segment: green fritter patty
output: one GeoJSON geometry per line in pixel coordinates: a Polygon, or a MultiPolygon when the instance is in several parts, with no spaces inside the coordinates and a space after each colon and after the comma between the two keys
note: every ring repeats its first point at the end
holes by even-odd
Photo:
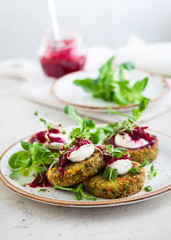
{"type": "Polygon", "coordinates": [[[57,166],[53,167],[52,169],[48,170],[47,175],[48,180],[54,185],[55,184],[59,186],[66,187],[71,186],[75,184],[77,184],[94,175],[100,171],[104,169],[105,165],[105,161],[103,157],[99,151],[95,151],[95,152],[89,159],[79,162],[70,164],[70,165],[64,168],[64,172],[63,173],[59,173],[57,166]]]}
{"type": "MultiPolygon", "coordinates": [[[[136,174],[128,173],[122,176],[118,176],[115,181],[116,182],[111,183],[108,179],[104,179],[102,174],[98,174],[92,177],[85,180],[84,181],[84,186],[86,191],[98,197],[110,199],[121,198],[127,197],[137,193],[143,188],[145,180],[145,170],[146,169],[142,168],[140,170],[140,174],[136,174]]],[[[135,168],[139,166],[139,163],[135,162],[132,162],[135,168]]]]}
{"type": "Polygon", "coordinates": [[[127,149],[128,154],[129,153],[132,160],[133,161],[135,161],[141,163],[145,160],[151,162],[155,160],[157,158],[159,150],[158,141],[157,137],[155,137],[155,141],[153,145],[152,146],[150,145],[146,146],[142,148],[134,149],[127,149]]]}
{"type": "MultiPolygon", "coordinates": [[[[130,155],[130,159],[131,157],[132,161],[135,161],[141,163],[145,160],[144,159],[150,162],[154,161],[157,158],[159,150],[158,141],[157,137],[153,135],[152,135],[155,139],[155,141],[153,145],[143,146],[145,147],[134,149],[127,149],[127,151],[130,155]]],[[[108,139],[104,139],[103,142],[104,145],[108,145],[107,143],[108,139]]]]}

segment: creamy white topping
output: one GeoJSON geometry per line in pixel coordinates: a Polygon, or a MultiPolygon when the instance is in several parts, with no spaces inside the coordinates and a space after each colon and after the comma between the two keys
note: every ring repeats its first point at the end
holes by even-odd
{"type": "Polygon", "coordinates": [[[64,143],[54,142],[50,143],[52,142],[46,142],[42,145],[45,147],[51,150],[59,150],[63,149],[64,143]]]}
{"type": "Polygon", "coordinates": [[[123,175],[129,172],[129,171],[132,166],[132,164],[130,160],[128,159],[121,159],[119,160],[118,160],[109,165],[108,166],[113,169],[115,169],[113,168],[117,169],[117,174],[119,175],[123,175]]]}
{"type": "Polygon", "coordinates": [[[69,140],[68,139],[67,135],[66,134],[58,133],[51,133],[50,132],[49,137],[57,138],[61,138],[65,141],[69,140]]]}
{"type": "MultiPolygon", "coordinates": [[[[44,143],[43,146],[51,150],[59,150],[63,149],[64,144],[65,145],[64,143],[56,142],[48,142],[48,141],[44,143]]],[[[67,135],[66,135],[59,133],[51,133],[50,132],[49,137],[60,138],[65,142],[68,142],[68,138],[67,135]]]]}
{"type": "Polygon", "coordinates": [[[70,161],[75,162],[79,162],[84,160],[88,158],[94,153],[95,149],[94,145],[92,144],[86,144],[88,145],[84,145],[79,148],[76,150],[75,150],[72,152],[71,153],[68,158],[70,161]]]}
{"type": "Polygon", "coordinates": [[[132,140],[130,136],[128,135],[130,134],[124,133],[123,135],[117,134],[115,137],[115,141],[116,145],[122,147],[135,149],[138,148],[148,145],[148,141],[147,141],[142,138],[136,141],[137,140],[132,140]]]}

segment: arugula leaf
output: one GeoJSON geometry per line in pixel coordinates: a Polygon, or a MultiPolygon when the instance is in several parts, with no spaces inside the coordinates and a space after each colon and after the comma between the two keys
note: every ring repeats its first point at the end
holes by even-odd
{"type": "Polygon", "coordinates": [[[124,74],[124,70],[125,70],[129,71],[134,69],[135,68],[134,64],[130,62],[126,62],[122,64],[119,65],[119,73],[113,69],[114,56],[113,55],[99,70],[99,74],[97,78],[95,79],[88,78],[84,79],[75,79],[74,84],[83,88],[83,90],[91,94],[96,98],[100,98],[108,102],[114,102],[118,104],[119,105],[127,105],[131,103],[139,103],[143,97],[141,93],[145,88],[148,82],[148,78],[145,78],[136,82],[133,87],[131,86],[129,81],[125,79],[124,74]]]}

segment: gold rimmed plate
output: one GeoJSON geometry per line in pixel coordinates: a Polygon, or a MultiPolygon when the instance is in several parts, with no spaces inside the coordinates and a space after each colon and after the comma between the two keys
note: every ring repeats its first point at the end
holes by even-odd
{"type": "MultiPolygon", "coordinates": [[[[63,103],[72,105],[77,107],[82,108],[89,110],[105,111],[109,106],[117,110],[123,111],[127,111],[133,107],[138,105],[134,104],[130,104],[125,106],[120,106],[114,103],[109,103],[101,99],[97,98],[93,98],[92,95],[86,92],[80,87],[75,85],[73,82],[76,79],[92,78],[96,79],[98,75],[98,71],[78,71],[64,76],[55,81],[52,85],[51,90],[52,95],[63,103]]],[[[151,99],[150,103],[154,103],[159,100],[163,98],[169,91],[169,86],[165,78],[159,75],[158,75],[140,70],[137,69],[132,71],[125,71],[125,78],[129,80],[132,85],[135,81],[140,80],[148,76],[149,81],[147,86],[143,93],[144,96],[151,99]]]]}
{"type": "MultiPolygon", "coordinates": [[[[59,190],[54,190],[50,188],[45,192],[39,192],[39,188],[32,188],[24,184],[30,182],[34,179],[31,177],[21,177],[17,180],[12,180],[9,176],[11,172],[8,168],[8,160],[11,155],[21,149],[20,141],[15,143],[5,151],[1,157],[0,168],[0,177],[2,182],[9,188],[19,194],[30,199],[45,203],[62,206],[73,207],[100,207],[115,206],[129,204],[138,202],[153,198],[165,193],[171,190],[171,168],[170,155],[171,137],[162,133],[154,131],[151,131],[152,134],[157,135],[159,142],[159,155],[154,162],[155,169],[157,170],[157,176],[150,180],[149,181],[148,174],[150,169],[150,165],[146,166],[146,179],[145,186],[149,185],[152,186],[153,191],[148,193],[143,190],[136,194],[132,196],[124,198],[118,199],[104,199],[100,198],[96,201],[91,201],[83,200],[79,201],[75,199],[75,194],[59,190]]],[[[21,140],[27,141],[28,137],[21,140]]]]}

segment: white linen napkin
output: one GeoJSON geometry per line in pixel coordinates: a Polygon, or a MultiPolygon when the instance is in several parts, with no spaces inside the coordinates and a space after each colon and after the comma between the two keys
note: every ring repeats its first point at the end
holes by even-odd
{"type": "Polygon", "coordinates": [[[117,61],[120,63],[126,61],[133,61],[136,66],[137,67],[148,71],[160,74],[171,77],[171,42],[164,42],[152,43],[148,44],[135,35],[132,35],[128,40],[127,44],[124,46],[116,50],[117,61]]]}

